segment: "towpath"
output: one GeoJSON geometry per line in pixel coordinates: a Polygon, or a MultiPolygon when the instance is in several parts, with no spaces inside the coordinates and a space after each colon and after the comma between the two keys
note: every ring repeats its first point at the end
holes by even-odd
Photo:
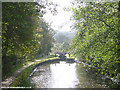
{"type": "Polygon", "coordinates": [[[28,64],[22,67],[15,72],[14,71],[13,75],[7,78],[3,81],[1,82],[2,86],[2,88],[9,87],[13,82],[14,81],[15,81],[17,77],[22,71],[36,62],[38,62],[42,60],[43,59],[47,58],[47,57],[50,55],[46,56],[38,60],[35,60],[35,61],[28,64]]]}

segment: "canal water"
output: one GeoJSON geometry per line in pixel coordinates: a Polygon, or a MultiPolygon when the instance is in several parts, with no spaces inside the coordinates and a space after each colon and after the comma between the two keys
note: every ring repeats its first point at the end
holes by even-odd
{"type": "Polygon", "coordinates": [[[46,64],[38,66],[36,71],[30,79],[31,79],[31,83],[33,83],[34,84],[36,88],[104,88],[106,87],[105,82],[100,78],[102,77],[96,77],[95,74],[91,74],[87,72],[86,68],[81,64],[73,63],[69,63],[64,61],[60,61],[59,63],[46,64]]]}

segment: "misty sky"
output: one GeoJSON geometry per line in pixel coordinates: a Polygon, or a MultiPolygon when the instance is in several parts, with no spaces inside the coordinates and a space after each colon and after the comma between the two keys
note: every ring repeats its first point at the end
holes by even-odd
{"type": "Polygon", "coordinates": [[[70,21],[70,16],[71,18],[72,12],[70,11],[64,11],[63,7],[64,8],[66,8],[71,7],[71,3],[69,3],[73,0],[52,0],[52,2],[58,4],[57,9],[57,13],[58,11],[57,15],[54,16],[49,12],[46,13],[43,18],[48,22],[51,23],[52,21],[52,28],[57,31],[57,30],[60,31],[70,31],[71,30],[70,26],[72,25],[72,21],[70,21]]]}

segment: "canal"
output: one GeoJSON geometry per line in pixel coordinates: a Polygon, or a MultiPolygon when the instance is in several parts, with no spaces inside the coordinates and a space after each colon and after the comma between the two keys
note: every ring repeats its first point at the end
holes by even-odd
{"type": "Polygon", "coordinates": [[[73,62],[69,63],[64,61],[61,61],[57,63],[48,63],[38,66],[36,72],[32,75],[34,76],[30,77],[32,85],[33,84],[34,84],[36,88],[105,88],[106,86],[104,80],[101,79],[101,77],[96,77],[95,74],[91,74],[87,72],[87,70],[82,64],[78,64],[74,62],[73,64],[73,62]]]}

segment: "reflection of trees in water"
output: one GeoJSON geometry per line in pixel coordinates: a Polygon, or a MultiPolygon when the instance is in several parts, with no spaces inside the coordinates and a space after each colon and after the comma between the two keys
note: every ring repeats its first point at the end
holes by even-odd
{"type": "Polygon", "coordinates": [[[79,82],[80,82],[78,86],[77,84],[78,87],[83,88],[104,88],[105,87],[105,83],[103,79],[102,81],[102,78],[98,76],[95,75],[97,74],[90,72],[89,72],[87,67],[81,64],[77,64],[76,68],[77,76],[78,74],[79,82]]]}
{"type": "MultiPolygon", "coordinates": [[[[46,71],[44,72],[39,72],[37,73],[42,73],[36,78],[34,78],[35,84],[36,82],[38,86],[36,87],[41,87],[41,86],[45,88],[47,87],[51,88],[49,87],[56,87],[58,86],[58,82],[60,79],[60,83],[61,85],[61,80],[65,80],[65,81],[69,80],[69,82],[64,84],[67,85],[68,85],[68,88],[70,83],[74,88],[95,88],[93,87],[98,88],[103,88],[105,84],[104,85],[103,81],[98,80],[100,78],[96,77],[95,78],[95,74],[88,73],[86,70],[87,68],[83,66],[81,65],[83,64],[80,64],[76,65],[76,63],[68,62],[63,62],[62,60],[62,62],[50,64],[45,66],[44,65],[40,67],[40,71],[44,69],[46,71]],[[58,76],[61,74],[63,74],[61,75],[66,76],[66,78],[58,76]],[[37,81],[37,82],[35,81],[36,79],[37,81]],[[45,69],[48,68],[50,69],[45,69]],[[59,72],[60,74],[58,74],[59,72]],[[99,83],[97,82],[99,81],[99,83]],[[40,76],[41,75],[43,76],[40,76]],[[69,77],[71,78],[68,78],[69,77]]],[[[65,87],[67,87],[66,85],[65,87]]]]}

